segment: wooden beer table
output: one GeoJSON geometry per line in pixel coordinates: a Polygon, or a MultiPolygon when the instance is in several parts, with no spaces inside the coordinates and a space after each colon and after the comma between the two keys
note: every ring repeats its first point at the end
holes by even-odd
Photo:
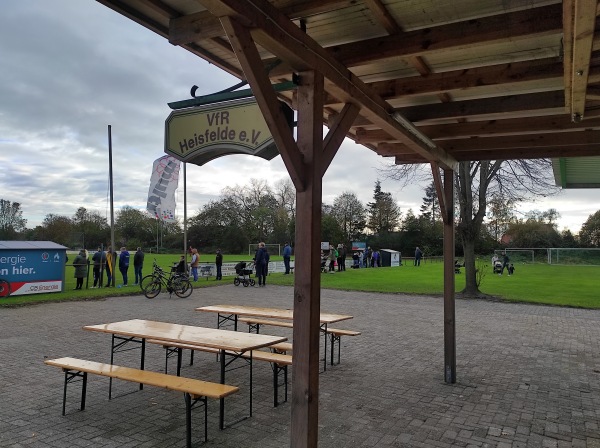
{"type": "MultiPolygon", "coordinates": [[[[225,384],[226,367],[236,360],[241,359],[248,363],[249,367],[250,389],[250,416],[252,416],[252,360],[251,351],[285,341],[286,337],[273,336],[261,334],[245,333],[225,330],[137,319],[104,324],[83,326],[84,330],[112,334],[110,365],[113,364],[114,354],[121,351],[132,350],[124,347],[129,343],[137,343],[141,349],[141,363],[140,370],[144,369],[146,339],[152,339],[161,341],[187,344],[214,348],[220,350],[220,383],[225,384]],[[250,356],[242,358],[244,352],[250,352],[250,356]]],[[[220,429],[224,428],[224,399],[220,399],[220,429]]],[[[111,396],[112,380],[109,387],[109,398],[111,396]]],[[[140,384],[140,390],[144,386],[140,384]]]]}
{"type": "MultiPolygon", "coordinates": [[[[229,326],[233,323],[234,331],[237,331],[238,325],[238,319],[240,315],[245,316],[279,319],[293,321],[293,310],[289,309],[255,307],[240,305],[232,305],[221,304],[196,308],[196,311],[217,313],[218,319],[217,328],[229,326]]],[[[346,320],[352,319],[354,316],[339,314],[328,313],[320,312],[320,328],[324,335],[324,351],[327,355],[327,328],[329,324],[346,320]]],[[[326,360],[327,356],[324,356],[324,370],[326,370],[326,360]]]]}

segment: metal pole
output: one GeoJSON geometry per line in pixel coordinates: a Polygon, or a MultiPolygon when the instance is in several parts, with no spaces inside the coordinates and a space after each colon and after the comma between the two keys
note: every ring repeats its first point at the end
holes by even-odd
{"type": "Polygon", "coordinates": [[[184,217],[183,221],[184,231],[183,252],[185,255],[186,264],[187,262],[187,206],[187,198],[186,167],[186,161],[183,164],[183,176],[184,198],[184,217]]]}
{"type": "Polygon", "coordinates": [[[110,217],[111,239],[111,270],[112,276],[111,281],[113,287],[115,284],[115,263],[116,261],[112,255],[112,253],[116,253],[115,248],[114,220],[114,205],[113,182],[112,155],[112,142],[111,125],[108,125],[109,156],[109,179],[110,201],[110,217]]]}

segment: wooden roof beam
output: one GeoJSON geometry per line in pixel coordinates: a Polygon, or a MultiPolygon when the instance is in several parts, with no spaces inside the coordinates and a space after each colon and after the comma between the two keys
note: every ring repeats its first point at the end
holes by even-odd
{"type": "MultiPolygon", "coordinates": [[[[505,135],[540,133],[546,133],[600,128],[600,110],[592,110],[586,113],[586,118],[581,122],[573,123],[568,115],[564,114],[534,117],[527,117],[511,119],[488,120],[468,122],[417,126],[421,131],[433,140],[438,142],[450,139],[475,137],[480,136],[505,135]]],[[[359,127],[354,130],[356,142],[362,144],[384,142],[392,143],[393,139],[386,133],[378,129],[372,130],[359,127]]]]}
{"type": "Polygon", "coordinates": [[[396,34],[401,32],[401,28],[400,28],[395,20],[391,15],[381,0],[363,0],[366,5],[380,24],[383,26],[390,35],[396,34]]]}
{"type": "Polygon", "coordinates": [[[552,133],[529,135],[521,135],[459,139],[448,140],[441,142],[441,146],[445,148],[448,152],[454,153],[458,151],[491,150],[500,150],[523,147],[533,148],[538,147],[542,148],[545,147],[563,146],[572,147],[592,145],[600,143],[600,130],[586,130],[584,131],[579,131],[552,133]]]}
{"type": "Polygon", "coordinates": [[[540,81],[555,87],[562,87],[563,77],[563,64],[554,57],[541,60],[520,62],[438,73],[432,73],[425,77],[421,76],[374,82],[367,84],[384,99],[402,98],[406,97],[430,94],[446,93],[458,90],[463,91],[487,86],[500,85],[512,86],[531,82],[533,87],[539,88],[540,81]]]}
{"type": "Polygon", "coordinates": [[[538,114],[545,109],[547,115],[554,115],[564,112],[564,94],[562,90],[557,90],[552,92],[545,92],[474,100],[454,101],[449,103],[413,106],[399,109],[405,117],[413,122],[441,119],[451,119],[468,118],[472,116],[479,116],[514,113],[518,116],[529,116],[533,110],[538,114]]]}
{"type": "MultiPolygon", "coordinates": [[[[469,49],[492,43],[511,42],[520,39],[530,39],[536,36],[557,35],[557,40],[562,32],[562,10],[560,5],[550,5],[521,11],[412,31],[329,47],[326,48],[339,62],[348,67],[364,65],[375,61],[389,58],[422,56],[454,48],[469,49]]],[[[273,76],[283,76],[289,74],[290,67],[281,66],[273,69],[273,76]]]]}
{"type": "Polygon", "coordinates": [[[573,121],[578,121],[583,118],[585,110],[585,103],[590,67],[591,54],[596,20],[597,6],[597,0],[563,0],[564,46],[565,53],[564,66],[566,106],[573,121]]]}
{"type": "MultiPolygon", "coordinates": [[[[209,10],[196,13],[176,18],[170,21],[169,42],[175,45],[180,45],[203,39],[209,39],[225,35],[219,19],[213,15],[209,10]]],[[[351,6],[355,3],[355,0],[313,0],[307,1],[297,4],[290,4],[280,0],[272,2],[285,15],[291,19],[298,19],[325,12],[334,11],[339,8],[351,6]],[[282,4],[281,8],[278,4],[282,4]]]]}
{"type": "Polygon", "coordinates": [[[438,148],[435,144],[394,111],[392,107],[375,94],[357,77],[335,59],[267,1],[263,0],[254,0],[250,2],[242,2],[235,0],[198,0],[214,15],[220,17],[232,17],[250,28],[254,41],[292,66],[296,71],[317,70],[326,78],[326,90],[345,103],[360,105],[361,115],[390,133],[429,161],[437,161],[447,169],[455,169],[457,165],[456,161],[438,148]]]}
{"type": "Polygon", "coordinates": [[[500,153],[502,160],[546,158],[577,157],[600,156],[600,144],[592,144],[585,146],[570,147],[569,145],[542,147],[520,147],[504,149],[499,153],[497,150],[458,151],[452,154],[460,161],[483,160],[498,160],[500,153]]]}
{"type": "Polygon", "coordinates": [[[306,184],[306,175],[303,160],[291,130],[283,113],[275,92],[265,72],[257,49],[247,29],[229,17],[224,17],[222,23],[254,94],[270,130],[284,163],[297,190],[304,191],[306,184]]]}
{"type": "MultiPolygon", "coordinates": [[[[500,155],[502,160],[545,158],[577,157],[600,156],[600,144],[574,147],[565,146],[545,147],[530,148],[528,147],[505,149],[500,152],[496,150],[458,151],[453,153],[453,156],[459,161],[486,160],[498,160],[500,155]]],[[[399,165],[406,164],[422,164],[428,162],[419,158],[414,154],[401,154],[395,156],[395,163],[399,165]]]]}

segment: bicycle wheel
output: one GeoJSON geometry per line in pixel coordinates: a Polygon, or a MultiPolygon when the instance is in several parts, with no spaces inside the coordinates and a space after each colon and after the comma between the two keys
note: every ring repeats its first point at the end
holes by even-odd
{"type": "Polygon", "coordinates": [[[10,283],[6,280],[0,279],[0,297],[8,297],[10,294],[10,283]]]}
{"type": "Polygon", "coordinates": [[[187,298],[192,294],[193,290],[193,286],[188,279],[177,279],[174,283],[174,291],[177,296],[181,298],[187,298]]]}
{"type": "Polygon", "coordinates": [[[153,281],[157,279],[157,276],[153,275],[155,274],[150,274],[143,277],[140,283],[140,287],[142,291],[146,291],[145,290],[153,281]]]}
{"type": "Polygon", "coordinates": [[[144,290],[144,294],[147,298],[151,299],[157,296],[161,291],[162,284],[160,280],[156,279],[153,279],[146,287],[144,290]]]}

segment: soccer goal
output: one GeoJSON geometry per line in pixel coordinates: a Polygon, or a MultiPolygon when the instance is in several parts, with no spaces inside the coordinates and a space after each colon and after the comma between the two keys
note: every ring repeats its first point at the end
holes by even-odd
{"type": "Polygon", "coordinates": [[[548,264],[567,265],[596,266],[600,266],[600,248],[548,248],[548,264]]]}
{"type": "MultiPolygon", "coordinates": [[[[281,249],[280,244],[266,244],[265,242],[265,248],[266,246],[268,252],[270,255],[274,255],[281,256],[281,249]]],[[[254,243],[256,244],[250,244],[249,247],[249,251],[248,255],[254,255],[258,248],[258,243],[254,243]]]]}

